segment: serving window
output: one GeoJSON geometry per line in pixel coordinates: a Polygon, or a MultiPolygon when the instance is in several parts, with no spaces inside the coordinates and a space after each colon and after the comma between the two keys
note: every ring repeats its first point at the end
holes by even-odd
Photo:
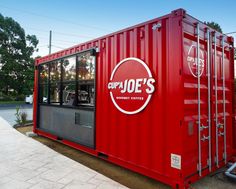
{"type": "Polygon", "coordinates": [[[46,104],[62,106],[84,106],[93,107],[95,102],[95,56],[92,54],[91,56],[91,51],[86,51],[73,56],[68,57],[44,64],[39,66],[39,104],[46,104]]]}

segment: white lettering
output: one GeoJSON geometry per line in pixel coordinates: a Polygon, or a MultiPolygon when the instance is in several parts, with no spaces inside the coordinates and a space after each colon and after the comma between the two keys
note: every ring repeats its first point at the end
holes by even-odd
{"type": "Polygon", "coordinates": [[[121,93],[125,93],[127,88],[127,80],[125,80],[123,90],[122,88],[121,93]]]}
{"type": "Polygon", "coordinates": [[[146,91],[149,95],[150,94],[154,92],[154,88],[155,90],[153,83],[156,81],[152,78],[150,78],[149,80],[148,78],[147,85],[149,88],[149,90],[147,87],[146,91]]]}
{"type": "Polygon", "coordinates": [[[108,85],[108,89],[116,89],[118,85],[119,87],[120,83],[121,82],[109,82],[108,85]]]}
{"type": "Polygon", "coordinates": [[[147,87],[146,92],[149,94],[154,92],[154,88],[155,90],[153,83],[156,81],[152,78],[148,78],[150,79],[144,78],[142,78],[137,79],[127,79],[123,82],[109,82],[108,85],[108,89],[120,89],[121,94],[122,93],[127,93],[125,92],[132,93],[142,93],[142,85],[147,85],[148,89],[147,87]]]}
{"type": "Polygon", "coordinates": [[[128,94],[129,93],[133,93],[135,89],[135,83],[136,83],[134,79],[130,79],[128,82],[127,89],[128,94]]]}
{"type": "Polygon", "coordinates": [[[143,79],[136,79],[135,92],[136,93],[140,93],[143,91],[140,89],[141,85],[141,81],[142,83],[143,79]]]}

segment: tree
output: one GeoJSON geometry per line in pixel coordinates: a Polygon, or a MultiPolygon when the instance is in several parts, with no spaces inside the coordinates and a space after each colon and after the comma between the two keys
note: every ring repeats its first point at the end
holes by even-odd
{"type": "Polygon", "coordinates": [[[37,50],[38,40],[35,35],[26,35],[24,29],[20,26],[21,25],[9,17],[5,17],[0,14],[0,89],[7,95],[9,94],[9,90],[18,95],[32,93],[33,86],[34,70],[34,60],[32,56],[35,50],[37,50]]]}
{"type": "Polygon", "coordinates": [[[212,28],[221,33],[223,33],[222,29],[218,23],[212,21],[210,22],[204,22],[205,24],[212,28]]]}

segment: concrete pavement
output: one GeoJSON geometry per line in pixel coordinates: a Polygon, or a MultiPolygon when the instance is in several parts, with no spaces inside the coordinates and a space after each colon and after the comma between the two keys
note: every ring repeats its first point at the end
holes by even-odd
{"type": "Polygon", "coordinates": [[[92,188],[101,189],[117,189],[126,188],[126,187],[102,175],[95,171],[88,168],[83,165],[68,158],[56,152],[42,144],[34,140],[23,135],[11,127],[4,119],[0,117],[0,188],[3,189],[58,189],[94,189],[92,188]]]}

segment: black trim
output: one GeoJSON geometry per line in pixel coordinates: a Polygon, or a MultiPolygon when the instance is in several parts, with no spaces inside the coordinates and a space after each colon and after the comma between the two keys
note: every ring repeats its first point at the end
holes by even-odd
{"type": "MultiPolygon", "coordinates": [[[[97,76],[96,78],[97,74],[97,57],[95,54],[95,58],[94,62],[95,61],[94,65],[95,67],[94,66],[95,71],[94,80],[94,92],[95,90],[94,99],[94,149],[96,149],[96,110],[97,104],[96,106],[97,98],[97,86],[96,88],[97,80],[97,76]]],[[[95,52],[96,52],[96,51],[94,48],[95,52]]]]}
{"type": "Polygon", "coordinates": [[[76,56],[76,75],[75,86],[76,84],[75,88],[76,92],[75,90],[75,96],[76,96],[75,100],[75,104],[78,105],[78,75],[77,71],[79,67],[78,64],[78,53],[76,56]]]}
{"type": "Polygon", "coordinates": [[[48,71],[49,69],[48,78],[48,95],[47,104],[50,104],[50,99],[51,101],[50,97],[50,93],[51,81],[50,83],[51,75],[51,64],[53,62],[51,62],[49,63],[48,64],[48,71]]]}
{"type": "Polygon", "coordinates": [[[95,50],[94,48],[90,50],[90,55],[92,56],[96,56],[96,48],[95,50]]]}
{"type": "Polygon", "coordinates": [[[37,85],[37,91],[36,89],[37,93],[37,102],[36,107],[37,105],[36,110],[37,108],[37,112],[36,119],[37,117],[36,123],[36,127],[38,130],[39,126],[39,119],[40,121],[39,117],[40,119],[39,114],[40,110],[39,112],[40,107],[39,106],[40,92],[40,86],[39,88],[40,84],[40,80],[39,82],[40,78],[40,67],[38,67],[37,82],[38,82],[37,85]]]}
{"type": "MultiPolygon", "coordinates": [[[[96,53],[97,53],[96,50],[97,46],[87,49],[77,52],[73,53],[69,55],[62,56],[58,58],[56,58],[52,60],[45,62],[40,63],[37,65],[40,65],[47,64],[47,63],[55,61],[61,59],[76,55],[82,53],[93,50],[94,49],[96,53]]],[[[94,55],[95,57],[96,55],[96,54],[94,55]]]]}
{"type": "Polygon", "coordinates": [[[59,94],[60,106],[62,106],[63,102],[62,103],[63,99],[63,94],[62,89],[63,85],[62,81],[63,83],[63,69],[62,71],[63,67],[63,63],[61,63],[65,61],[62,59],[63,60],[59,62],[60,64],[60,73],[61,71],[60,78],[60,89],[59,94]]]}
{"type": "Polygon", "coordinates": [[[47,106],[61,108],[77,109],[84,110],[94,111],[95,107],[93,106],[84,106],[80,105],[76,106],[68,105],[61,105],[63,106],[51,104],[40,103],[39,105],[42,106],[47,106]]]}
{"type": "MultiPolygon", "coordinates": [[[[75,104],[78,104],[78,87],[79,81],[78,77],[78,73],[76,70],[76,78],[75,80],[67,81],[63,81],[63,66],[62,61],[59,62],[60,66],[60,81],[51,81],[51,68],[52,63],[59,61],[57,60],[62,60],[67,58],[68,57],[73,57],[75,54],[76,62],[76,69],[77,71],[79,67],[78,62],[78,56],[83,53],[88,52],[89,52],[92,57],[92,54],[96,53],[96,51],[93,47],[92,49],[82,51],[71,55],[65,56],[63,58],[59,58],[52,61],[46,62],[39,65],[40,67],[43,65],[47,64],[48,66],[48,82],[47,80],[48,88],[48,93],[47,104],[51,104],[51,86],[54,84],[60,84],[59,89],[60,89],[59,92],[60,106],[65,106],[63,103],[63,96],[62,89],[64,84],[73,83],[74,81],[75,85],[75,94],[77,98],[75,98],[75,104]]],[[[96,94],[96,55],[95,57],[95,71],[94,84],[95,96],[96,94]]],[[[39,89],[39,84],[38,87],[39,89]]],[[[95,103],[95,98],[94,101],[95,103]]],[[[90,92],[89,90],[88,92],[90,92]]],[[[38,77],[39,79],[39,76],[38,77]]]]}

